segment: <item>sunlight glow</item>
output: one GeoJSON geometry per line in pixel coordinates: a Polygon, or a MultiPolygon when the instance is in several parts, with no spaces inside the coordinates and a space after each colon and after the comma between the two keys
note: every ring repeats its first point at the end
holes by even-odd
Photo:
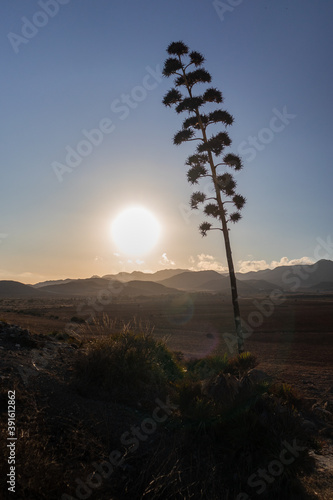
{"type": "Polygon", "coordinates": [[[152,213],[143,207],[135,206],[127,209],[120,213],[114,220],[111,227],[111,234],[113,242],[115,243],[119,250],[128,255],[142,255],[151,251],[158,241],[160,233],[160,224],[152,213]]]}

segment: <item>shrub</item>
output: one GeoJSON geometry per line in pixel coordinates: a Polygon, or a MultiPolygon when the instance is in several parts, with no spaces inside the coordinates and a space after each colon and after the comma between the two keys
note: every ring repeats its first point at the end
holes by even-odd
{"type": "Polygon", "coordinates": [[[187,362],[187,369],[189,376],[195,380],[202,380],[213,376],[224,370],[227,367],[228,363],[227,355],[226,354],[223,356],[217,355],[213,355],[200,359],[194,359],[187,362]]]}
{"type": "Polygon", "coordinates": [[[80,390],[84,392],[98,388],[102,389],[118,400],[140,399],[148,396],[152,398],[155,393],[161,394],[165,392],[169,383],[183,377],[183,371],[176,361],[173,355],[164,344],[155,340],[149,333],[133,333],[125,329],[124,333],[119,333],[105,337],[101,337],[91,342],[86,352],[80,356],[76,365],[76,374],[80,390]]]}
{"type": "Polygon", "coordinates": [[[263,498],[271,498],[277,500],[297,498],[306,498],[297,475],[310,472],[313,461],[308,455],[309,440],[293,410],[289,405],[281,411],[279,399],[272,395],[259,393],[256,386],[252,387],[253,397],[245,404],[236,398],[231,409],[225,412],[210,398],[202,394],[200,382],[185,378],[176,383],[178,411],[171,416],[164,443],[145,463],[145,471],[147,478],[145,495],[141,494],[141,498],[145,497],[163,500],[167,498],[199,498],[207,500],[226,500],[232,498],[259,498],[248,484],[248,479],[261,469],[266,470],[271,462],[277,460],[287,441],[291,446],[294,442],[305,448],[294,461],[285,466],[281,474],[269,481],[263,498]]]}
{"type": "Polygon", "coordinates": [[[298,402],[299,402],[299,398],[300,399],[295,390],[290,384],[284,383],[278,384],[280,383],[275,383],[269,387],[269,392],[277,397],[282,399],[282,401],[290,403],[294,405],[298,402]]]}
{"type": "Polygon", "coordinates": [[[258,364],[257,360],[255,356],[249,352],[244,352],[230,359],[224,373],[230,373],[241,377],[248,371],[254,368],[258,364]]]}

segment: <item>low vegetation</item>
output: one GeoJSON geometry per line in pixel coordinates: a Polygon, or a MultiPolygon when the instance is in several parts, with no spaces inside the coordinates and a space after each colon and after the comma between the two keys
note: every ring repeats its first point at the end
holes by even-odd
{"type": "Polygon", "coordinates": [[[155,340],[149,332],[133,333],[125,326],[122,332],[99,337],[89,343],[85,351],[80,354],[76,364],[77,387],[81,393],[88,395],[93,390],[101,390],[117,401],[138,401],[143,398],[149,399],[156,395],[165,395],[171,383],[183,377],[183,370],[176,360],[175,356],[170,352],[164,344],[155,340]]]}
{"type": "MultiPolygon", "coordinates": [[[[133,333],[128,326],[121,332],[102,336],[89,344],[85,352],[79,357],[76,367],[77,386],[81,394],[99,393],[102,397],[148,410],[147,401],[152,402],[158,396],[162,399],[169,395],[175,409],[164,425],[157,429],[159,446],[146,444],[131,453],[125,463],[136,471],[126,484],[126,494],[113,485],[112,492],[120,498],[146,498],[163,499],[184,498],[221,499],[236,498],[242,491],[245,495],[238,498],[256,498],[255,489],[248,485],[248,479],[259,467],[268,466],[281,452],[285,442],[305,445],[309,438],[301,428],[293,405],[289,404],[291,391],[285,386],[273,385],[263,379],[259,382],[251,379],[251,374],[257,363],[254,356],[247,352],[229,359],[226,355],[211,355],[202,359],[180,360],[162,343],[155,340],[149,332],[133,333]],[[143,452],[146,456],[145,461],[141,463],[143,452]]],[[[304,450],[296,460],[274,480],[274,484],[266,483],[267,494],[257,498],[291,498],[303,491],[297,476],[310,468],[311,461],[307,453],[307,446],[303,446],[304,450]]]]}
{"type": "Polygon", "coordinates": [[[101,500],[169,499],[244,500],[259,498],[290,499],[311,499],[302,486],[302,477],[311,472],[312,462],[307,450],[315,445],[313,438],[302,428],[296,407],[298,399],[291,386],[278,384],[255,368],[257,359],[250,353],[243,353],[230,359],[225,355],[211,355],[202,359],[186,360],[170,351],[163,342],[156,340],[149,329],[136,324],[129,324],[120,329],[104,318],[100,334],[74,347],[68,345],[68,338],[62,341],[71,349],[75,360],[70,380],[63,387],[63,400],[47,412],[37,404],[38,396],[29,399],[27,390],[16,386],[20,406],[29,408],[29,422],[20,422],[20,453],[29,467],[21,471],[17,482],[26,486],[20,489],[21,500],[35,499],[77,498],[77,477],[83,482],[94,472],[95,463],[105,463],[111,451],[117,449],[122,458],[119,467],[115,468],[111,480],[104,479],[94,492],[87,486],[94,498],[101,500]],[[288,464],[280,464],[279,458],[286,447],[292,447],[296,444],[297,450],[294,456],[288,452],[288,464]],[[74,408],[90,408],[89,421],[84,414],[74,417],[74,408]],[[273,470],[264,479],[260,475],[259,470],[273,470]],[[130,432],[139,437],[122,439],[130,432]],[[38,481],[33,480],[33,470],[38,471],[38,481]]]}

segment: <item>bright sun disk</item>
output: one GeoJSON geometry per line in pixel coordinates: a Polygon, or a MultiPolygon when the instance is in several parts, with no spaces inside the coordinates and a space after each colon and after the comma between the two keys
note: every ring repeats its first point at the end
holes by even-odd
{"type": "Polygon", "coordinates": [[[111,231],[112,238],[119,250],[128,255],[142,255],[147,253],[153,249],[157,242],[160,234],[160,224],[152,213],[148,210],[142,207],[135,206],[127,209],[120,213],[112,222],[111,231]]]}

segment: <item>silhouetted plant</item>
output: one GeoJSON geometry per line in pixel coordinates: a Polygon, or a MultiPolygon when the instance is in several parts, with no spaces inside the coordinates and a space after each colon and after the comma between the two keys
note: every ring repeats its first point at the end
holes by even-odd
{"type": "Polygon", "coordinates": [[[187,362],[187,372],[189,376],[195,380],[203,380],[207,378],[211,377],[226,369],[228,362],[226,353],[224,356],[217,355],[213,355],[200,359],[193,359],[187,362]]]}
{"type": "Polygon", "coordinates": [[[183,377],[183,369],[176,361],[171,351],[162,343],[154,339],[150,333],[134,333],[127,329],[125,324],[123,333],[116,333],[108,336],[98,337],[92,341],[87,349],[78,359],[76,365],[76,372],[79,390],[83,393],[91,391],[98,387],[110,393],[120,401],[138,399],[146,394],[150,395],[156,392],[160,394],[166,391],[169,384],[183,377]]]}
{"type": "Polygon", "coordinates": [[[242,376],[248,371],[256,367],[258,363],[255,355],[254,355],[249,352],[244,352],[230,359],[226,368],[225,372],[233,374],[238,376],[242,376]]]}
{"type": "Polygon", "coordinates": [[[246,201],[242,195],[235,193],[236,182],[229,172],[220,173],[219,167],[228,167],[238,172],[242,167],[242,162],[239,156],[232,153],[225,154],[224,150],[231,145],[231,139],[226,131],[208,135],[208,128],[212,125],[230,126],[234,120],[227,110],[219,109],[212,109],[212,105],[223,103],[222,93],[214,87],[209,87],[203,93],[197,94],[193,92],[197,85],[210,84],[211,76],[202,66],[205,59],[199,52],[191,51],[182,41],[171,43],[167,49],[169,56],[165,62],[163,72],[165,77],[175,76],[175,87],[168,91],[163,100],[164,105],[168,107],[174,106],[177,113],[187,112],[188,116],[184,121],[182,129],[175,134],[173,141],[176,146],[189,141],[198,141],[196,152],[187,159],[186,165],[190,167],[187,173],[188,181],[192,184],[197,184],[200,179],[210,178],[213,184],[215,195],[208,197],[201,191],[193,192],[190,203],[192,209],[197,209],[200,204],[205,204],[203,210],[205,215],[217,219],[219,223],[217,227],[206,221],[199,226],[202,236],[206,236],[208,231],[216,229],[223,232],[230,279],[234,317],[236,328],[239,354],[244,351],[244,345],[236,281],[229,236],[228,222],[237,223],[241,218],[240,212],[246,201]],[[227,207],[234,207],[231,211],[227,207]],[[203,107],[209,111],[204,112],[203,107]],[[180,91],[185,90],[185,95],[180,91]]]}

